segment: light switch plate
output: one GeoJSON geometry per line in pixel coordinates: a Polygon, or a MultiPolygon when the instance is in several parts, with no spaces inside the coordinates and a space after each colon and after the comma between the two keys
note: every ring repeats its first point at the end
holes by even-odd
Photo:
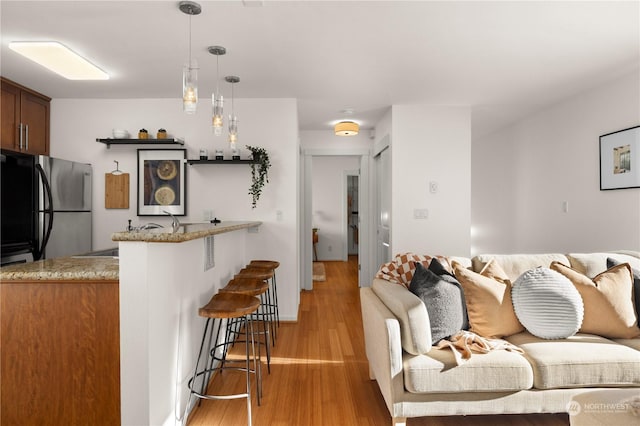
{"type": "Polygon", "coordinates": [[[428,217],[428,209],[414,209],[414,219],[427,219],[428,217]]]}

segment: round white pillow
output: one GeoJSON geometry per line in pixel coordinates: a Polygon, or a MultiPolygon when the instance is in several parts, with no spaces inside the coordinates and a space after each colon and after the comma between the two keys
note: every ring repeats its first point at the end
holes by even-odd
{"type": "Polygon", "coordinates": [[[558,339],[570,337],[580,329],[584,315],[584,306],[581,296],[570,280],[561,274],[548,268],[540,267],[524,272],[512,285],[512,300],[516,316],[521,323],[531,334],[544,339],[558,339]]]}

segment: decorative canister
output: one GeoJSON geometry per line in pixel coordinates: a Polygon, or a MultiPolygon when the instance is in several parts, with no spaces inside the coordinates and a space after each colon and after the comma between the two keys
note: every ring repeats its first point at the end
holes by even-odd
{"type": "Polygon", "coordinates": [[[145,129],[143,128],[139,130],[138,137],[140,139],[148,139],[148,131],[145,129]]]}
{"type": "Polygon", "coordinates": [[[161,128],[160,128],[157,133],[157,139],[166,139],[167,137],[167,133],[165,129],[161,128]]]}

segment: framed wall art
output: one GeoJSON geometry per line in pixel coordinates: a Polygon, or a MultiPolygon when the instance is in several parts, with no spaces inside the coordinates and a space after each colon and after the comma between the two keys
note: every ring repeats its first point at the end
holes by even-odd
{"type": "Polygon", "coordinates": [[[164,215],[168,212],[177,216],[186,216],[186,149],[161,149],[157,150],[149,149],[139,149],[137,152],[138,162],[137,170],[138,178],[137,207],[137,216],[164,215]]]}
{"type": "Polygon", "coordinates": [[[633,188],[640,188],[640,126],[634,127],[614,132],[600,136],[600,190],[607,190],[633,188]]]}

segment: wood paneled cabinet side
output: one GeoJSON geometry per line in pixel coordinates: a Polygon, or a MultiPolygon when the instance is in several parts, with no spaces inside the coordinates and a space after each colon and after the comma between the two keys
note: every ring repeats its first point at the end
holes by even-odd
{"type": "Polygon", "coordinates": [[[3,426],[20,425],[116,425],[120,424],[119,281],[2,281],[0,285],[0,369],[2,388],[0,395],[0,422],[3,426]]]}
{"type": "Polygon", "coordinates": [[[1,119],[0,146],[4,149],[35,155],[49,155],[50,114],[50,98],[29,89],[2,77],[0,81],[1,91],[1,119]]]}

